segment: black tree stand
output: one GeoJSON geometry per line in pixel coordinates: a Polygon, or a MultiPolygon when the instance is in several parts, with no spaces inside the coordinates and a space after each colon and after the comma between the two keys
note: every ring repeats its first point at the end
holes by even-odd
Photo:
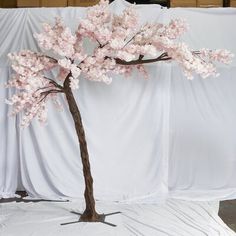
{"type": "MultiPolygon", "coordinates": [[[[97,221],[93,221],[93,222],[97,222],[109,225],[109,226],[116,227],[116,225],[105,221],[105,218],[108,216],[116,214],[120,214],[122,212],[112,212],[114,213],[103,214],[99,214],[99,217],[97,221]]],[[[60,225],[65,225],[77,223],[84,222],[88,222],[83,220],[84,219],[81,219],[82,214],[80,213],[76,213],[78,212],[71,211],[71,213],[75,214],[80,216],[79,220],[71,222],[63,223],[60,225]]]]}

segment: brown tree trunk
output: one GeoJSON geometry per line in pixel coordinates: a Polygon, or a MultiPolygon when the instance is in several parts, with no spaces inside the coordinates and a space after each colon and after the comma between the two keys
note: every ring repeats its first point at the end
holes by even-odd
{"type": "Polygon", "coordinates": [[[100,220],[101,216],[96,211],[95,207],[95,203],[93,191],[93,179],[91,173],[89,158],[89,156],[85,134],[81,117],[80,112],[79,110],[71,89],[70,86],[70,82],[69,78],[71,75],[69,74],[65,80],[64,85],[64,89],[67,100],[68,101],[69,109],[73,118],[78,139],[80,147],[80,150],[83,168],[83,172],[85,183],[85,190],[84,194],[86,206],[85,210],[81,216],[79,221],[92,222],[96,222],[100,220]]]}

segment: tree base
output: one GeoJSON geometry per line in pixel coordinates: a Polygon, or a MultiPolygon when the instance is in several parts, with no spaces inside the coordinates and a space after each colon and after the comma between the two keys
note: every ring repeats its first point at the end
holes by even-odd
{"type": "Polygon", "coordinates": [[[89,217],[83,214],[77,212],[71,211],[71,213],[81,216],[80,217],[78,221],[69,222],[60,224],[63,225],[65,225],[78,223],[83,222],[96,223],[94,222],[106,224],[113,227],[115,227],[117,226],[113,224],[105,221],[105,218],[108,216],[116,214],[120,214],[122,212],[116,212],[105,214],[98,214],[94,217],[89,217]]]}

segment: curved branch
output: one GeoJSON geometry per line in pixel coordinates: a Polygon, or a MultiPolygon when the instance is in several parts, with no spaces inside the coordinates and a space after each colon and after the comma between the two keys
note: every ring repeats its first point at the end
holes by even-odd
{"type": "MultiPolygon", "coordinates": [[[[198,50],[194,50],[196,51],[192,51],[192,52],[194,55],[198,55],[202,53],[198,50]]],[[[211,51],[211,50],[210,49],[210,51],[211,51]]]]}
{"type": "Polygon", "coordinates": [[[45,91],[39,94],[42,96],[43,94],[43,97],[37,102],[39,103],[46,99],[47,96],[52,93],[64,93],[64,91],[63,90],[51,89],[52,90],[45,91]]]}
{"type": "Polygon", "coordinates": [[[163,53],[159,56],[157,58],[149,59],[143,59],[143,55],[140,55],[138,59],[137,60],[129,61],[128,62],[124,60],[117,58],[115,58],[116,64],[125,65],[133,65],[146,64],[155,62],[160,61],[164,61],[171,60],[172,58],[168,56],[167,52],[163,53]]]}
{"type": "Polygon", "coordinates": [[[46,55],[42,55],[45,57],[55,62],[56,63],[58,63],[58,60],[52,57],[46,55]]]}
{"type": "Polygon", "coordinates": [[[62,90],[64,89],[62,86],[55,81],[49,78],[44,76],[44,79],[47,79],[49,82],[50,83],[54,85],[56,87],[62,90]]]}
{"type": "Polygon", "coordinates": [[[40,95],[54,93],[64,93],[64,91],[62,90],[52,89],[50,90],[45,91],[41,93],[40,94],[40,95]]]}
{"type": "Polygon", "coordinates": [[[141,31],[139,31],[135,33],[125,44],[122,48],[122,49],[128,45],[141,31]]]}
{"type": "Polygon", "coordinates": [[[52,85],[47,86],[38,88],[38,89],[34,91],[34,94],[41,90],[53,88],[51,87],[54,87],[53,83],[52,85]]]}
{"type": "MultiPolygon", "coordinates": [[[[128,61],[128,62],[124,60],[118,58],[114,58],[117,64],[124,65],[134,65],[145,64],[152,63],[160,61],[165,61],[173,59],[171,58],[173,57],[169,57],[167,52],[162,53],[160,56],[156,57],[158,58],[149,59],[145,59],[143,60],[144,55],[140,55],[138,59],[132,61],[128,61]]],[[[192,51],[193,56],[194,55],[198,55],[197,56],[201,54],[201,52],[199,51],[192,51]]]]}

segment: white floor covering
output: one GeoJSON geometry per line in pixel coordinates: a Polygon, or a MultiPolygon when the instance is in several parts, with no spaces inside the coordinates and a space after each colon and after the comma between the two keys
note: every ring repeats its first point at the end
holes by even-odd
{"type": "Polygon", "coordinates": [[[100,223],[79,223],[63,226],[59,224],[72,221],[76,221],[78,217],[69,211],[81,212],[83,208],[83,203],[79,201],[65,202],[32,202],[26,203],[22,202],[18,203],[14,202],[0,204],[0,235],[3,236],[165,236],[218,236],[235,236],[236,234],[226,226],[217,214],[217,210],[212,202],[196,202],[177,200],[168,200],[167,202],[158,205],[144,204],[123,204],[107,203],[97,202],[97,211],[100,213],[110,213],[116,211],[121,211],[121,214],[107,217],[106,221],[117,225],[117,227],[113,227],[100,223]]]}

